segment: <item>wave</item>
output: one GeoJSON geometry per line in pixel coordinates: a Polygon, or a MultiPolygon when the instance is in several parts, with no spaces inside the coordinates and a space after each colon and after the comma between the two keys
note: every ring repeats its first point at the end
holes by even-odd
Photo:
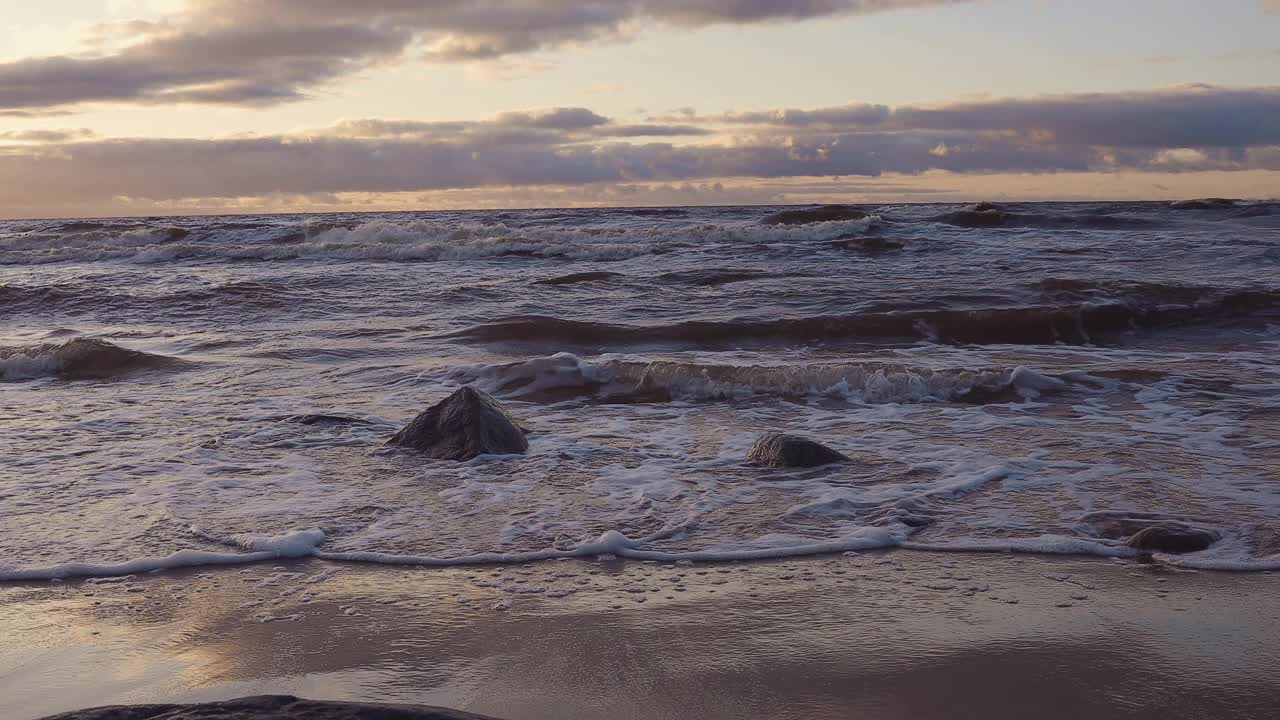
{"type": "Polygon", "coordinates": [[[1231,209],[1235,208],[1240,204],[1239,200],[1223,198],[1204,198],[1202,199],[1176,201],[1169,204],[1169,208],[1177,210],[1214,210],[1231,209]]]}
{"type": "Polygon", "coordinates": [[[879,217],[823,222],[813,226],[726,224],[669,220],[640,224],[532,226],[517,221],[503,222],[495,216],[468,220],[376,220],[363,222],[319,219],[261,226],[253,223],[214,223],[193,229],[144,225],[66,233],[40,231],[0,236],[0,265],[36,265],[66,262],[120,261],[141,264],[204,260],[239,261],[321,261],[422,262],[511,259],[612,262],[676,252],[699,243],[785,243],[828,239],[853,232],[864,232],[880,222],[879,217]]]}
{"type": "Polygon", "coordinates": [[[869,217],[868,213],[854,207],[845,205],[826,205],[822,207],[784,210],[766,216],[760,223],[764,225],[806,225],[811,224],[862,220],[869,217]]]}
{"type": "Polygon", "coordinates": [[[592,272],[575,273],[548,278],[536,281],[532,284],[538,285],[559,286],[578,284],[589,282],[595,282],[612,279],[624,276],[620,273],[604,271],[596,271],[592,272]]]}
{"type": "MultiPolygon", "coordinates": [[[[706,268],[693,270],[674,271],[660,274],[646,280],[666,284],[702,287],[713,287],[748,281],[815,277],[815,273],[805,272],[775,272],[747,269],[706,268]]],[[[627,277],[621,273],[605,271],[592,271],[556,276],[532,282],[536,285],[561,286],[618,279],[627,277]]]]}
{"type": "Polygon", "coordinates": [[[156,312],[169,312],[228,307],[243,307],[278,308],[281,303],[293,300],[299,303],[316,301],[331,282],[327,280],[322,281],[293,279],[282,283],[235,281],[214,285],[207,285],[154,294],[120,291],[114,285],[103,283],[63,284],[35,286],[0,285],[0,314],[25,312],[46,313],[54,310],[65,311],[117,311],[130,308],[143,309],[156,312]]]}
{"type": "Polygon", "coordinates": [[[175,369],[188,365],[184,360],[127,349],[102,340],[86,338],[77,338],[61,344],[48,344],[12,347],[0,347],[0,381],[15,381],[46,377],[61,377],[73,379],[103,379],[145,369],[175,369]]]}
{"type": "Polygon", "coordinates": [[[786,272],[782,273],[745,269],[723,269],[712,268],[693,270],[668,272],[654,277],[655,281],[664,283],[708,287],[757,280],[814,277],[814,273],[800,272],[786,272]]]}
{"type": "Polygon", "coordinates": [[[1156,223],[1151,219],[1095,212],[1068,214],[1036,213],[1016,213],[990,203],[981,203],[971,207],[938,215],[931,219],[935,222],[964,228],[979,229],[1029,227],[1049,228],[1121,229],[1150,226],[1156,223]]]}
{"type": "Polygon", "coordinates": [[[75,288],[63,285],[51,285],[34,287],[14,285],[0,284],[0,314],[30,310],[46,310],[50,308],[77,304],[83,295],[75,288]]]}
{"type": "Polygon", "coordinates": [[[559,401],[576,397],[589,397],[612,403],[687,401],[712,401],[761,396],[788,398],[827,397],[868,404],[898,404],[948,401],[979,404],[1013,402],[1066,388],[1068,380],[1041,374],[1026,367],[977,370],[963,369],[935,370],[884,363],[829,363],[773,366],[765,365],[740,366],[673,361],[642,362],[629,360],[588,361],[567,352],[512,363],[463,366],[450,370],[450,380],[464,384],[474,383],[491,394],[529,401],[559,401]]]}
{"type": "Polygon", "coordinates": [[[1272,312],[1280,306],[1280,291],[1265,289],[1244,289],[1207,295],[1202,293],[1178,303],[1126,298],[1003,308],[890,311],[775,319],[694,320],[661,325],[636,325],[573,320],[547,316],[523,316],[509,317],[444,334],[439,337],[488,342],[526,342],[576,346],[604,343],[626,345],[669,343],[704,346],[755,340],[820,343],[829,341],[859,339],[898,340],[984,345],[1092,344],[1134,330],[1170,327],[1208,320],[1272,312]]]}

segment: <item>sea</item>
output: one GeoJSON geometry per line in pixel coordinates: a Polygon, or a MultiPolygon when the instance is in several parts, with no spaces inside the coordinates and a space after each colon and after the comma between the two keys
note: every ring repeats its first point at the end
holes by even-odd
{"type": "Polygon", "coordinates": [[[287,558],[429,566],[603,556],[662,561],[720,562],[883,549],[1136,558],[1125,537],[1146,523],[1178,523],[1213,533],[1208,549],[1150,559],[1186,569],[1280,570],[1280,205],[1275,202],[1208,202],[644,208],[0,221],[0,581],[90,577],[287,558]],[[408,420],[467,384],[489,393],[530,431],[528,454],[446,462],[385,444],[408,420]],[[771,430],[803,436],[845,453],[849,463],[777,470],[746,461],[755,440],[771,430]]]}

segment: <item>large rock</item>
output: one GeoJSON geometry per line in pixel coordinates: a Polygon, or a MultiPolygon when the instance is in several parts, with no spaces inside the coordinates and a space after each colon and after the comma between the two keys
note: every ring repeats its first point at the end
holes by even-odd
{"type": "Polygon", "coordinates": [[[1130,547],[1145,551],[1171,553],[1175,554],[1197,552],[1209,548],[1221,537],[1215,532],[1177,523],[1162,523],[1148,527],[1133,535],[1126,543],[1130,547]]]}
{"type": "Polygon", "coordinates": [[[263,696],[199,705],[150,705],[106,707],[57,715],[44,720],[494,720],[483,716],[428,706],[393,705],[307,701],[289,696],[263,696]]]}
{"type": "Polygon", "coordinates": [[[757,440],[747,455],[748,461],[775,468],[790,468],[813,467],[848,461],[848,457],[820,443],[801,437],[777,433],[767,433],[757,440]]]}
{"type": "Polygon", "coordinates": [[[494,398],[470,386],[465,386],[442,402],[421,413],[386,444],[418,450],[435,459],[463,461],[485,454],[503,455],[525,453],[528,448],[525,430],[508,414],[494,398]]]}
{"type": "Polygon", "coordinates": [[[823,222],[845,221],[866,219],[867,214],[853,207],[845,205],[828,205],[816,208],[787,210],[772,214],[762,220],[762,224],[769,225],[802,225],[823,222]]]}

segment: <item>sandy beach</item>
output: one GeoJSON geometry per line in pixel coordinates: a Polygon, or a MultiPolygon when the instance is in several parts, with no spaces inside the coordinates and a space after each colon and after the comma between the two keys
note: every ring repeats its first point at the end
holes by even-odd
{"type": "Polygon", "coordinates": [[[1280,611],[1275,574],[1199,573],[1127,562],[1086,559],[892,552],[775,562],[684,565],[597,560],[439,570],[337,565],[314,561],[210,571],[173,572],[121,579],[6,585],[0,595],[0,670],[7,720],[22,720],[97,705],[209,701],[284,692],[310,698],[430,704],[518,720],[585,718],[1026,718],[1269,718],[1280,714],[1280,611]]]}

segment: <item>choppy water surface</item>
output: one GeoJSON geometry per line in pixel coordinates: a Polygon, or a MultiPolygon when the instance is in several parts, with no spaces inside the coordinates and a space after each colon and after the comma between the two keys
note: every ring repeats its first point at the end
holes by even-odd
{"type": "Polygon", "coordinates": [[[0,222],[0,567],[0,578],[107,573],[280,554],[423,563],[607,552],[647,557],[734,558],[891,546],[1128,555],[1111,528],[1118,517],[1168,518],[1216,530],[1223,540],[1179,561],[1195,567],[1280,568],[1280,205],[1258,203],[1206,208],[1145,204],[863,207],[869,218],[794,225],[762,223],[776,208],[596,210],[0,222]],[[529,455],[442,463],[381,446],[410,417],[468,382],[497,396],[533,432],[529,455]],[[789,472],[747,466],[744,454],[760,433],[777,428],[822,440],[854,458],[848,466],[789,472]],[[299,422],[306,413],[346,419],[299,422]]]}

